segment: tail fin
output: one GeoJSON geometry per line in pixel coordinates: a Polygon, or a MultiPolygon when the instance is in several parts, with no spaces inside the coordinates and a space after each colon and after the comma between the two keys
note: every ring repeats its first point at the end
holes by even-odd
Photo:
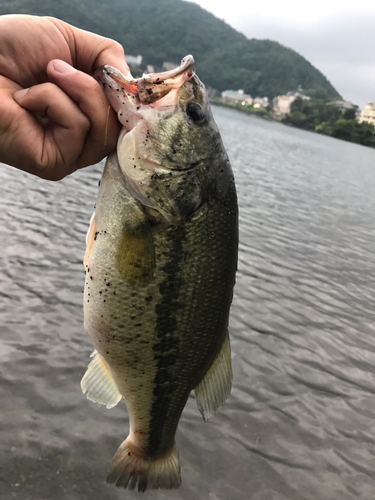
{"type": "Polygon", "coordinates": [[[154,489],[163,488],[170,489],[179,487],[181,483],[180,469],[179,462],[177,446],[175,445],[162,456],[155,459],[151,459],[140,449],[133,445],[128,437],[120,446],[114,457],[111,469],[107,477],[107,482],[113,483],[117,486],[131,489],[135,489],[138,483],[138,490],[143,492],[147,489],[154,489]]]}

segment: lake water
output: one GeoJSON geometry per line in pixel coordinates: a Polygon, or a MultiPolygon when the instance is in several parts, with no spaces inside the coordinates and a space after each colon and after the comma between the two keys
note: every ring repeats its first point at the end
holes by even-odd
{"type": "Polygon", "coordinates": [[[240,243],[239,268],[231,316],[234,386],[226,405],[207,424],[202,421],[192,397],[187,403],[177,434],[183,480],[180,490],[139,493],[119,490],[105,483],[105,476],[117,447],[127,435],[128,421],[124,402],[111,410],[90,402],[81,393],[79,382],[88,364],[92,347],[83,330],[82,295],[84,276],[82,263],[88,221],[93,211],[102,165],[81,171],[58,183],[46,182],[5,166],[0,167],[0,500],[118,500],[122,499],[219,500],[374,500],[375,488],[375,150],[269,122],[225,108],[213,108],[236,175],[240,208],[240,243]]]}

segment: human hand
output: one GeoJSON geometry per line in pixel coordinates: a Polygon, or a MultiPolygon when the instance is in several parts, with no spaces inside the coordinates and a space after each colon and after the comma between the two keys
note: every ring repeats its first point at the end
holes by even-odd
{"type": "Polygon", "coordinates": [[[112,65],[125,74],[129,73],[122,47],[116,42],[79,29],[54,18],[18,15],[0,16],[0,161],[46,179],[59,180],[78,169],[98,162],[116,148],[120,125],[100,86],[92,76],[96,69],[104,64],[112,65]]]}

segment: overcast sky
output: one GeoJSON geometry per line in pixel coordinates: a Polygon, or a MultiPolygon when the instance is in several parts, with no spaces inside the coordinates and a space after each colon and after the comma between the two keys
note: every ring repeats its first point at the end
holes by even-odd
{"type": "Polygon", "coordinates": [[[367,102],[375,101],[375,0],[312,0],[308,1],[284,0],[195,0],[193,1],[250,38],[271,39],[295,50],[308,60],[327,77],[343,98],[363,107],[367,102]]]}

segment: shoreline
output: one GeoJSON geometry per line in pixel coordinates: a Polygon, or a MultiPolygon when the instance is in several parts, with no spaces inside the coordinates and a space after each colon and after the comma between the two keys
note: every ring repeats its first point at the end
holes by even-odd
{"type": "MultiPolygon", "coordinates": [[[[358,141],[343,137],[340,137],[329,133],[325,133],[321,131],[305,127],[299,126],[286,120],[289,115],[276,115],[264,108],[254,108],[251,106],[244,106],[240,104],[233,104],[225,103],[220,99],[210,99],[210,103],[214,105],[236,110],[243,113],[257,117],[262,118],[263,120],[276,122],[289,127],[325,136],[366,147],[373,149],[375,149],[375,128],[374,131],[374,137],[373,144],[364,144],[358,141]]],[[[341,119],[350,122],[350,120],[341,119]]],[[[360,125],[357,121],[358,125],[360,125]]]]}

